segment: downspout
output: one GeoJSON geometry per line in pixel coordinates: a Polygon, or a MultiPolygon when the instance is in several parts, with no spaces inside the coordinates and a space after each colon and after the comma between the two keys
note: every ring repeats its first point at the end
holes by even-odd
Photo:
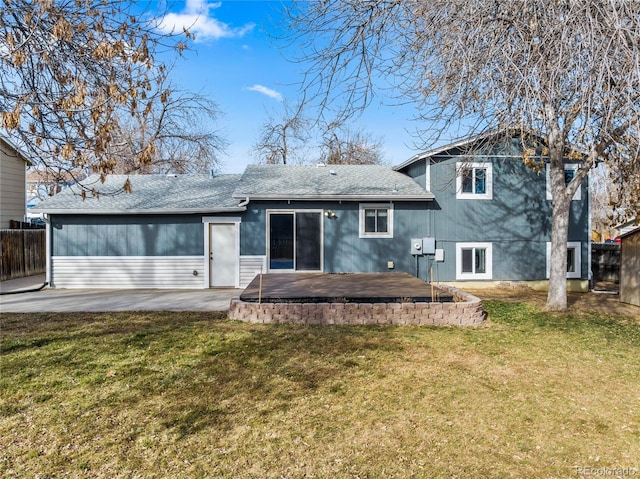
{"type": "Polygon", "coordinates": [[[238,203],[238,207],[243,207],[247,206],[250,201],[250,198],[247,196],[246,198],[238,203]]]}
{"type": "Polygon", "coordinates": [[[46,253],[45,274],[45,282],[51,286],[52,270],[52,257],[51,230],[52,226],[51,221],[48,214],[43,213],[43,219],[46,223],[45,236],[45,249],[46,253]]]}

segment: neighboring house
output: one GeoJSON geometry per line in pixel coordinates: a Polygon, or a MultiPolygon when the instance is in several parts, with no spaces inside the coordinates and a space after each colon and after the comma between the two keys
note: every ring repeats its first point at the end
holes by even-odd
{"type": "MultiPolygon", "coordinates": [[[[548,276],[551,204],[544,171],[540,174],[524,166],[518,139],[500,146],[484,145],[487,136],[475,138],[416,156],[395,168],[376,165],[284,166],[252,165],[242,175],[200,176],[131,176],[132,194],[108,194],[122,188],[125,176],[109,176],[105,185],[96,184],[101,197],[82,200],[75,185],[35,207],[51,219],[49,249],[49,282],[55,287],[202,288],[246,286],[259,272],[311,271],[330,273],[399,271],[442,282],[488,285],[506,281],[525,281],[534,286],[545,287],[548,276]]],[[[589,272],[588,189],[583,185],[575,196],[570,223],[568,276],[572,289],[588,289],[589,272]]],[[[568,177],[575,166],[567,164],[568,177]]]]}
{"type": "Polygon", "coordinates": [[[621,235],[621,252],[620,275],[620,301],[640,306],[640,227],[636,227],[621,235]]]}
{"type": "Polygon", "coordinates": [[[0,229],[5,228],[9,228],[11,220],[20,222],[24,221],[26,213],[26,167],[32,164],[17,147],[16,147],[6,139],[0,136],[0,229]]]}
{"type": "Polygon", "coordinates": [[[36,169],[30,168],[27,172],[26,178],[27,196],[27,214],[29,215],[31,209],[42,201],[58,193],[64,189],[78,181],[87,178],[84,173],[79,174],[77,177],[68,172],[63,170],[55,171],[48,169],[36,169]]]}

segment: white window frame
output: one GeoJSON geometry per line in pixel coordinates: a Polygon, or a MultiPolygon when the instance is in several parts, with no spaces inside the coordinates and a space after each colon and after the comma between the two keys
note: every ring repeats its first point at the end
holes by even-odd
{"type": "Polygon", "coordinates": [[[468,161],[466,162],[462,161],[456,163],[456,199],[463,199],[486,200],[491,200],[493,196],[493,164],[490,162],[472,162],[468,161]],[[474,169],[486,169],[486,189],[485,193],[481,194],[462,192],[462,182],[463,178],[462,171],[469,168],[474,169]]]}
{"type": "Polygon", "coordinates": [[[456,280],[492,280],[492,242],[464,242],[462,243],[456,243],[456,280]],[[474,249],[474,260],[475,258],[475,249],[486,249],[486,254],[485,260],[486,262],[486,271],[483,273],[462,273],[462,251],[468,249],[474,249]]]}
{"type": "MultiPolygon", "coordinates": [[[[548,162],[546,165],[546,200],[552,200],[552,192],[550,176],[550,165],[548,162]]],[[[572,201],[577,201],[581,200],[581,191],[582,185],[579,185],[573,197],[572,196],[572,201]]],[[[565,171],[570,170],[575,170],[573,171],[579,170],[580,164],[565,164],[564,169],[565,171]]]]}
{"type": "MultiPolygon", "coordinates": [[[[567,249],[574,249],[575,253],[574,258],[575,258],[574,271],[572,272],[567,272],[567,279],[580,279],[582,274],[581,275],[582,267],[581,268],[582,260],[582,242],[567,242],[567,249]]],[[[546,267],[546,274],[547,280],[550,276],[551,248],[551,242],[547,242],[546,267]]]]}
{"type": "Polygon", "coordinates": [[[359,205],[359,238],[393,238],[393,225],[394,207],[393,203],[364,203],[359,205]],[[365,209],[387,209],[388,213],[387,219],[388,223],[388,231],[383,233],[375,232],[365,232],[365,209]]]}

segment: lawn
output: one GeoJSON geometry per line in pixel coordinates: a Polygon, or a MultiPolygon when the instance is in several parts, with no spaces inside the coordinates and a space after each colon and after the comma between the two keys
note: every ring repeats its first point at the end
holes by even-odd
{"type": "Polygon", "coordinates": [[[491,321],[475,328],[261,325],[237,323],[211,313],[3,314],[1,318],[0,411],[0,473],[3,477],[180,478],[218,477],[241,478],[470,478],[531,477],[566,478],[617,473],[640,476],[640,322],[632,316],[589,311],[560,314],[545,313],[535,304],[495,300],[484,302],[491,321]]]}

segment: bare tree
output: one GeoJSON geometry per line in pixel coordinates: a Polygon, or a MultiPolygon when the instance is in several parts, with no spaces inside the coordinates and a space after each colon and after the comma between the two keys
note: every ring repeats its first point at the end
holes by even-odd
{"type": "Polygon", "coordinates": [[[253,154],[257,161],[266,164],[291,164],[304,162],[307,146],[310,136],[308,132],[310,124],[303,114],[303,101],[294,107],[284,101],[283,112],[278,120],[272,114],[264,123],[258,140],[253,146],[253,154]]]}
{"type": "Polygon", "coordinates": [[[374,164],[383,164],[382,141],[371,138],[371,135],[362,130],[354,130],[348,127],[342,126],[335,122],[328,124],[324,130],[321,147],[322,153],[322,160],[327,164],[353,164],[357,165],[374,164]]]}
{"type": "Polygon", "coordinates": [[[158,27],[160,20],[144,10],[144,4],[122,0],[90,0],[68,1],[34,0],[12,0],[4,2],[0,19],[0,110],[2,125],[19,145],[49,169],[65,171],[75,176],[90,170],[104,175],[114,171],[118,163],[119,146],[132,118],[136,125],[150,125],[150,132],[139,136],[136,146],[131,141],[129,152],[139,166],[154,162],[162,134],[152,131],[163,113],[167,113],[177,103],[184,110],[183,96],[176,98],[169,89],[163,87],[167,74],[167,67],[157,62],[155,57],[161,52],[182,52],[191,36],[188,31],[172,34],[163,33],[158,27]]]}
{"type": "Polygon", "coordinates": [[[640,212],[640,204],[634,204],[629,203],[630,197],[620,188],[621,184],[611,181],[611,173],[606,165],[600,164],[591,174],[589,183],[591,207],[591,218],[592,230],[597,232],[599,237],[599,241],[603,241],[607,238],[613,238],[616,234],[616,227],[631,220],[634,216],[628,212],[640,212]]]}
{"type": "Polygon", "coordinates": [[[219,163],[218,154],[227,146],[225,141],[214,125],[221,114],[216,103],[198,94],[173,90],[168,87],[159,90],[164,91],[170,90],[171,94],[166,101],[152,101],[152,109],[146,114],[138,111],[121,124],[121,130],[116,134],[110,148],[111,155],[119,159],[112,172],[126,174],[176,173],[180,174],[207,173],[219,163]],[[153,145],[153,156],[149,162],[140,162],[138,152],[143,150],[146,145],[153,145]]]}
{"type": "MultiPolygon", "coordinates": [[[[566,310],[566,249],[571,198],[590,170],[600,160],[609,166],[612,176],[637,206],[640,195],[640,3],[634,0],[508,0],[407,0],[397,1],[375,0],[327,0],[316,2],[295,2],[288,12],[292,21],[291,34],[307,52],[302,60],[311,62],[304,85],[307,95],[320,97],[324,108],[344,104],[343,114],[347,116],[369,105],[380,79],[391,82],[402,96],[418,103],[426,121],[445,129],[454,123],[483,129],[499,127],[538,131],[544,138],[550,173],[553,202],[551,269],[547,309],[566,310]],[[581,164],[571,181],[565,185],[564,160],[571,151],[584,153],[571,156],[581,164]]],[[[529,156],[526,163],[539,168],[529,156]]],[[[637,218],[638,210],[629,213],[637,218]]]]}

